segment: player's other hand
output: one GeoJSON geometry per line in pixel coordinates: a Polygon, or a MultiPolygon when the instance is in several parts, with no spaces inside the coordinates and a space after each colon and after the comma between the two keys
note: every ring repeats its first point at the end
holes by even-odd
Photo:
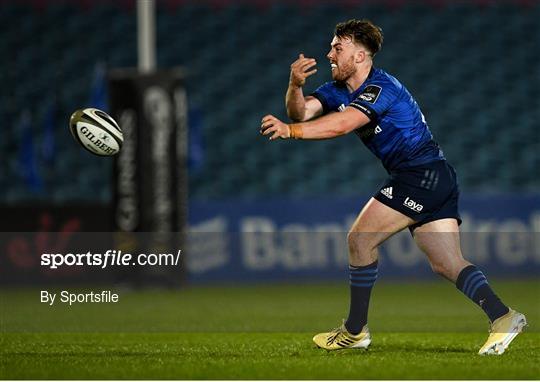
{"type": "Polygon", "coordinates": [[[316,60],[312,58],[307,58],[302,54],[300,54],[298,59],[291,64],[290,81],[290,85],[298,88],[304,86],[307,77],[311,76],[317,72],[317,69],[313,67],[316,65],[316,60]]]}
{"type": "Polygon", "coordinates": [[[262,118],[260,129],[260,134],[266,136],[270,135],[269,139],[272,140],[279,138],[285,139],[290,138],[291,134],[289,125],[284,123],[272,115],[267,115],[262,118]]]}

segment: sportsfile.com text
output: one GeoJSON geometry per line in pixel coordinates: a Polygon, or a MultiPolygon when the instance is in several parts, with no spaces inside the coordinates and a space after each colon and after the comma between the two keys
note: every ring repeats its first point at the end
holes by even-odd
{"type": "Polygon", "coordinates": [[[181,252],[180,248],[176,253],[142,253],[135,255],[128,253],[124,253],[120,250],[112,250],[110,249],[103,253],[93,253],[89,251],[85,253],[68,253],[64,254],[58,253],[45,253],[41,254],[41,266],[49,267],[49,269],[56,269],[61,266],[91,266],[100,267],[103,269],[109,266],[133,266],[137,265],[146,266],[176,266],[180,264],[180,258],[181,252]]]}

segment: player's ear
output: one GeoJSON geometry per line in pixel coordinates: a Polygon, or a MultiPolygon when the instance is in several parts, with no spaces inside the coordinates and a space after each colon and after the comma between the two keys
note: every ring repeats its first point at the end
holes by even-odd
{"type": "Polygon", "coordinates": [[[365,61],[366,57],[366,53],[364,50],[358,49],[357,49],[355,53],[355,62],[357,63],[361,63],[365,61]]]}

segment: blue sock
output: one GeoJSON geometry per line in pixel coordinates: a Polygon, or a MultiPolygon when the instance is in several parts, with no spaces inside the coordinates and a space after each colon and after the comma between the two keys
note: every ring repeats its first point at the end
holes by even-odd
{"type": "Polygon", "coordinates": [[[481,307],[488,316],[491,322],[504,315],[509,312],[509,308],[501,302],[499,298],[493,291],[489,285],[485,276],[476,266],[471,265],[464,268],[460,273],[456,281],[456,287],[475,303],[481,307]]]}
{"type": "Polygon", "coordinates": [[[348,318],[344,325],[351,334],[358,334],[367,323],[367,318],[370,296],[372,288],[377,278],[378,268],[377,269],[378,262],[376,261],[370,265],[357,267],[349,265],[350,279],[350,309],[348,318]]]}

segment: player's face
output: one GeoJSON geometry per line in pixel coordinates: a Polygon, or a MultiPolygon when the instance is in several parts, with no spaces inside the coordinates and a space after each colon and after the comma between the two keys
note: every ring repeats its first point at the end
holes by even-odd
{"type": "Polygon", "coordinates": [[[351,38],[346,37],[340,38],[335,35],[331,43],[331,48],[327,56],[330,61],[332,74],[332,78],[337,81],[345,81],[353,75],[355,74],[356,70],[354,55],[356,48],[351,38]]]}

